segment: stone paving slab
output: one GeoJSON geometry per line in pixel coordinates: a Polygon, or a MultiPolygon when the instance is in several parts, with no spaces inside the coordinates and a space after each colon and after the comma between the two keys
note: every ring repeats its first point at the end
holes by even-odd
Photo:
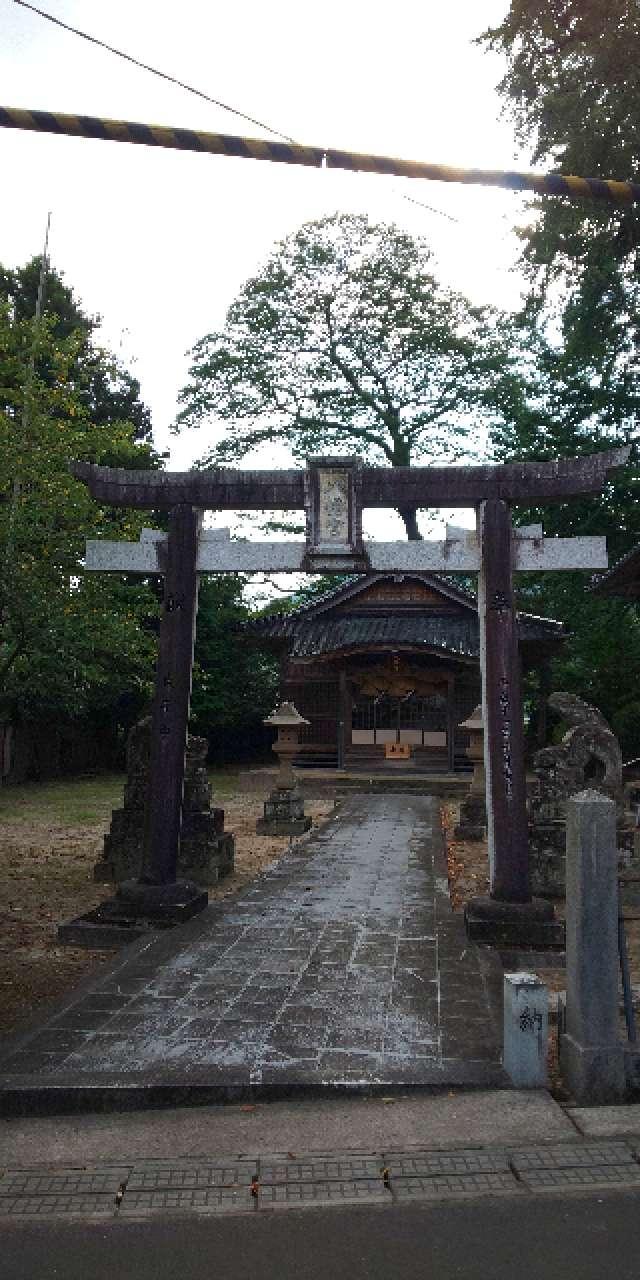
{"type": "Polygon", "coordinates": [[[258,1197],[258,1209],[314,1207],[325,1206],[330,1204],[387,1203],[391,1201],[391,1195],[380,1178],[372,1179],[348,1180],[343,1179],[326,1181],[277,1184],[261,1186],[258,1197]]]}
{"type": "Polygon", "coordinates": [[[7,1196],[86,1195],[100,1194],[111,1195],[112,1202],[123,1182],[127,1181],[130,1171],[130,1166],[115,1168],[24,1171],[26,1170],[9,1170],[0,1175],[0,1199],[7,1196]]]}
{"type": "Polygon", "coordinates": [[[196,1189],[167,1189],[155,1191],[141,1191],[127,1192],[119,1209],[119,1216],[147,1216],[157,1214],[200,1212],[210,1213],[239,1212],[253,1212],[257,1206],[249,1188],[209,1187],[196,1189]]]}
{"type": "Polygon", "coordinates": [[[269,1183],[274,1185],[309,1182],[379,1178],[382,1165],[381,1158],[364,1159],[359,1156],[347,1156],[334,1159],[308,1159],[303,1161],[282,1159],[276,1161],[260,1160],[259,1180],[261,1185],[269,1183]]]}
{"type": "Polygon", "coordinates": [[[190,1164],[163,1164],[160,1168],[152,1165],[145,1167],[136,1167],[127,1180],[127,1193],[134,1191],[153,1191],[169,1189],[197,1189],[213,1187],[230,1187],[249,1184],[258,1174],[257,1161],[248,1161],[228,1162],[220,1164],[203,1164],[195,1161],[190,1164]]]}
{"type": "Polygon", "coordinates": [[[521,1175],[521,1181],[530,1190],[539,1191],[572,1188],[588,1189],[592,1187],[608,1187],[612,1185],[621,1185],[627,1187],[634,1184],[640,1185],[640,1167],[623,1164],[617,1166],[608,1164],[598,1165],[587,1167],[574,1168],[532,1169],[521,1175]]]}
{"type": "Polygon", "coordinates": [[[588,1143],[563,1146],[549,1146],[542,1149],[519,1149],[510,1152],[511,1163],[518,1173],[541,1169],[559,1169],[585,1167],[595,1164],[599,1166],[629,1164],[634,1162],[632,1149],[623,1143],[609,1144],[588,1143]]]}
{"type": "Polygon", "coordinates": [[[396,1186],[396,1179],[415,1178],[421,1179],[435,1177],[439,1175],[474,1175],[478,1173],[509,1173],[510,1167],[507,1152],[498,1149],[486,1151],[460,1151],[445,1153],[434,1152],[400,1156],[392,1155],[386,1157],[386,1165],[396,1186]]]}
{"type": "Polygon", "coordinates": [[[521,1190],[510,1172],[502,1173],[486,1173],[464,1174],[456,1176],[444,1176],[405,1178],[394,1178],[392,1185],[394,1198],[400,1201],[415,1200],[448,1199],[462,1196],[466,1197],[507,1192],[516,1195],[521,1190]]]}
{"type": "Polygon", "coordinates": [[[157,1104],[164,1089],[181,1101],[192,1091],[210,1100],[260,1093],[285,1096],[295,1090],[372,1089],[404,1085],[509,1087],[500,1064],[501,972],[498,961],[467,942],[461,917],[452,913],[449,902],[439,804],[432,795],[350,795],[336,817],[304,844],[295,847],[238,897],[222,900],[185,926],[133,945],[106,973],[31,1034],[14,1044],[0,1061],[0,1108],[21,1113],[93,1100],[94,1105],[157,1104]]]}
{"type": "Polygon", "coordinates": [[[0,1197],[0,1220],[19,1217],[38,1218],[48,1217],[53,1218],[70,1215],[84,1218],[112,1218],[116,1210],[113,1196],[99,1195],[85,1196],[72,1194],[64,1195],[53,1195],[0,1197]]]}

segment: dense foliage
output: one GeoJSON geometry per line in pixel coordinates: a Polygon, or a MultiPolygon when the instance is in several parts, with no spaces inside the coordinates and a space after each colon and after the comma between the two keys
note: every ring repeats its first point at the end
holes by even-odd
{"type": "Polygon", "coordinates": [[[209,738],[211,759],[221,763],[241,759],[249,759],[269,748],[270,739],[262,724],[263,719],[272,712],[277,702],[278,682],[277,661],[251,640],[243,628],[251,612],[243,598],[244,578],[230,574],[203,579],[200,585],[191,712],[192,730],[209,738]]]}
{"type": "MultiPolygon", "coordinates": [[[[157,610],[149,588],[104,576],[83,575],[82,566],[85,536],[136,537],[142,522],[135,513],[107,511],[94,505],[85,487],[72,479],[67,465],[72,458],[134,466],[150,466],[157,462],[150,445],[136,441],[134,424],[119,417],[120,401],[117,388],[111,417],[107,414],[108,359],[87,341],[86,330],[71,327],[57,337],[55,313],[46,309],[39,322],[23,315],[13,293],[6,289],[0,304],[0,694],[3,717],[18,723],[46,724],[112,718],[116,735],[121,707],[129,721],[148,695],[153,645],[149,624],[157,610]],[[102,379],[102,409],[93,418],[87,388],[102,379]]],[[[56,292],[71,301],[65,286],[55,275],[56,292]]]]}

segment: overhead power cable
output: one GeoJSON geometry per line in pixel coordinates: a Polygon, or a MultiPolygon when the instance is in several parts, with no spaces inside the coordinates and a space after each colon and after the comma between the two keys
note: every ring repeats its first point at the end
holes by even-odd
{"type": "Polygon", "coordinates": [[[590,199],[627,206],[640,201],[640,183],[558,174],[540,174],[511,171],[462,168],[385,156],[232,135],[128,121],[0,106],[0,127],[119,142],[321,168],[325,167],[442,182],[503,188],[518,192],[531,191],[537,194],[564,197],[572,201],[590,199]]]}
{"type": "MultiPolygon", "coordinates": [[[[236,108],[224,103],[201,90],[167,73],[148,64],[94,36],[71,25],[46,12],[25,0],[13,0],[16,4],[36,14],[57,26],[125,60],[133,65],[150,73],[224,110],[261,128],[288,142],[296,143],[293,137],[247,114],[236,108]]],[[[396,192],[404,200],[419,206],[454,223],[460,221],[454,216],[408,196],[403,191],[396,192]]]]}
{"type": "Polygon", "coordinates": [[[269,125],[217,99],[179,79],[150,65],[90,34],[62,21],[53,15],[23,0],[13,0],[19,6],[31,11],[57,26],[125,60],[133,65],[146,71],[232,114],[289,142],[294,142],[294,139],[269,125]]]}

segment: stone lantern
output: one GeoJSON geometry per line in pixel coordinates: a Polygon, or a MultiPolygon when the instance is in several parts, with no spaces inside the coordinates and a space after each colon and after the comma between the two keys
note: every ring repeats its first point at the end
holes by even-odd
{"type": "Polygon", "coordinates": [[[466,840],[481,840],[485,838],[487,818],[486,809],[486,782],[484,760],[484,725],[482,713],[482,705],[478,705],[466,721],[461,723],[459,727],[469,733],[469,744],[466,750],[466,755],[473,764],[473,773],[469,792],[460,806],[460,820],[454,831],[455,838],[466,840]]]}
{"type": "Polygon", "coordinates": [[[304,815],[304,800],[298,788],[292,765],[292,761],[298,750],[301,729],[310,723],[299,714],[293,703],[284,701],[263,723],[277,730],[277,738],[272,747],[279,760],[279,773],[276,786],[264,803],[264,815],[256,824],[257,834],[282,835],[300,835],[312,826],[312,819],[304,815]]]}

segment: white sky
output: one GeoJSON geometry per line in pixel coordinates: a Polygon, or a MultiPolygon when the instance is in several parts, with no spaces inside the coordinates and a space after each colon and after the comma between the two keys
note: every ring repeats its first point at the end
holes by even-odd
{"type": "MultiPolygon", "coordinates": [[[[308,220],[339,211],[365,212],[373,219],[394,222],[431,240],[441,280],[478,302],[513,307],[519,296],[519,279],[511,270],[517,248],[511,229],[523,212],[525,198],[512,193],[301,168],[4,130],[0,132],[0,172],[3,178],[0,262],[17,267],[41,250],[48,209],[52,211],[51,258],[88,310],[102,314],[102,338],[133,368],[152,413],[157,447],[171,450],[171,467],[184,468],[205,451],[211,433],[204,429],[170,437],[178,390],[186,382],[189,346],[219,325],[241,284],[262,265],[274,243],[308,220]],[[460,219],[454,224],[400,198],[401,190],[460,219]]],[[[395,5],[368,0],[300,4],[300,0],[235,0],[227,5],[185,0],[176,6],[148,0],[37,0],[42,8],[304,142],[474,167],[523,167],[495,91],[502,63],[470,43],[481,30],[503,18],[509,0],[396,0],[395,5]]],[[[57,28],[9,0],[0,0],[0,99],[2,104],[257,135],[260,130],[57,28]]],[[[401,536],[394,517],[375,516],[376,536],[401,536]]],[[[270,457],[248,458],[255,465],[274,465],[270,457]]]]}

